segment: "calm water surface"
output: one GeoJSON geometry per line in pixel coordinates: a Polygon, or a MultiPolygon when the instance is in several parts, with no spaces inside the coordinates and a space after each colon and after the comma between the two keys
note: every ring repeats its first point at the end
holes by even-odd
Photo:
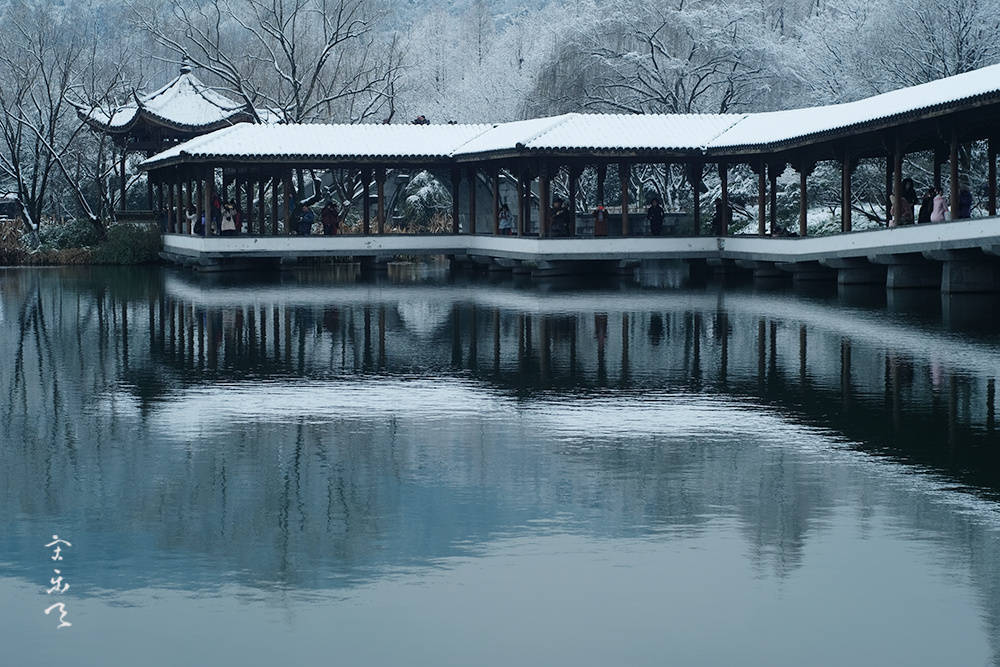
{"type": "Polygon", "coordinates": [[[1000,665],[1000,440],[995,419],[995,378],[1000,372],[1000,333],[994,297],[943,298],[935,292],[898,293],[654,287],[450,279],[400,271],[370,282],[336,272],[208,278],[168,270],[0,270],[0,664],[7,665],[552,665],[1000,665]],[[59,565],[70,587],[62,596],[46,595],[53,566],[46,544],[54,533],[72,542],[59,565]],[[41,612],[57,598],[65,603],[70,629],[41,612]]]}

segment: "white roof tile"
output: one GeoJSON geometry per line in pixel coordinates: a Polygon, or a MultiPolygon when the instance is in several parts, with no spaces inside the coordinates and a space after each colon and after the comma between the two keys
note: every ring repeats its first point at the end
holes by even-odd
{"type": "Polygon", "coordinates": [[[701,149],[742,119],[745,115],[731,114],[667,114],[645,115],[603,114],[568,114],[565,120],[526,142],[528,148],[534,150],[578,149],[599,151],[630,150],[692,150],[701,149]]]}
{"type": "Polygon", "coordinates": [[[973,71],[847,103],[782,111],[750,114],[731,129],[708,144],[708,148],[727,148],[743,146],[755,146],[782,142],[923,110],[984,95],[1000,93],[1000,65],[993,65],[973,71]]]}
{"type": "Polygon", "coordinates": [[[447,159],[462,145],[490,130],[489,125],[324,125],[320,124],[274,125],[238,124],[177,145],[153,157],[144,164],[168,160],[184,154],[195,157],[207,157],[225,159],[251,158],[276,159],[291,157],[309,160],[338,159],[416,158],[447,159]]]}

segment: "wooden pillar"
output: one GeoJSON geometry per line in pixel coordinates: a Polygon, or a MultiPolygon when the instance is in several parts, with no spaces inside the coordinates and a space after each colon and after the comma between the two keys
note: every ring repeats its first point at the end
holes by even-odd
{"type": "Polygon", "coordinates": [[[997,151],[994,138],[992,136],[987,139],[988,166],[987,203],[988,215],[992,217],[996,216],[997,210],[997,169],[996,165],[997,157],[997,151]]]}
{"type": "Polygon", "coordinates": [[[155,207],[154,196],[154,187],[153,183],[152,172],[147,172],[146,176],[147,190],[147,204],[148,210],[152,211],[155,207]]]}
{"type": "Polygon", "coordinates": [[[499,169],[494,169],[492,177],[493,212],[493,235],[499,235],[499,225],[500,221],[499,217],[500,207],[500,173],[499,169]]]}
{"type": "Polygon", "coordinates": [[[156,199],[155,206],[156,210],[161,217],[164,213],[164,184],[161,178],[156,185],[156,199]]]}
{"type": "Polygon", "coordinates": [[[576,167],[570,166],[568,170],[568,200],[567,204],[568,212],[568,218],[571,226],[568,232],[571,237],[575,237],[577,233],[576,229],[577,209],[578,181],[581,171],[576,167]]]}
{"type": "Polygon", "coordinates": [[[477,203],[477,189],[476,184],[477,169],[473,167],[469,169],[467,176],[469,184],[469,218],[468,233],[473,235],[476,233],[477,203]]]}
{"type": "Polygon", "coordinates": [[[629,215],[629,197],[631,168],[629,163],[625,162],[620,162],[618,166],[619,176],[621,187],[622,228],[622,235],[626,237],[630,235],[629,215]]]}
{"type": "Polygon", "coordinates": [[[886,223],[888,227],[888,222],[892,217],[892,203],[893,181],[894,165],[893,167],[894,158],[889,150],[886,157],[886,179],[885,183],[886,201],[886,223]]]}
{"type": "Polygon", "coordinates": [[[386,171],[383,166],[375,170],[377,208],[376,212],[377,216],[376,220],[377,232],[380,235],[384,234],[385,228],[385,189],[386,171]]]}
{"type": "Polygon", "coordinates": [[[808,171],[803,164],[800,168],[799,174],[800,176],[800,199],[799,222],[799,237],[806,237],[808,232],[807,223],[808,199],[807,192],[807,185],[808,171]]]}
{"type": "Polygon", "coordinates": [[[293,204],[292,200],[292,174],[289,170],[281,178],[284,209],[284,227],[286,236],[294,233],[291,226],[293,204]]]}
{"type": "Polygon", "coordinates": [[[551,176],[548,165],[543,163],[539,173],[539,198],[540,202],[539,223],[539,238],[546,238],[550,236],[550,194],[551,176]]]}
{"type": "Polygon", "coordinates": [[[758,179],[758,236],[766,236],[767,175],[766,163],[762,162],[756,165],[758,179]]]}
{"type": "Polygon", "coordinates": [[[460,234],[460,222],[459,218],[460,210],[460,200],[461,172],[457,169],[453,169],[451,173],[452,187],[452,234],[460,234]]]}
{"type": "Polygon", "coordinates": [[[852,228],[852,181],[853,165],[850,152],[845,149],[842,159],[841,219],[842,232],[850,232],[852,228]]]}
{"type": "Polygon", "coordinates": [[[257,226],[260,230],[260,236],[267,236],[267,180],[259,177],[257,180],[257,226]]]}
{"type": "Polygon", "coordinates": [[[598,204],[605,204],[605,187],[607,168],[607,164],[601,164],[597,166],[597,200],[598,204]]]}
{"type": "Polygon", "coordinates": [[[777,205],[777,179],[779,174],[779,170],[784,171],[785,164],[777,165],[773,163],[768,166],[768,170],[770,194],[770,232],[772,236],[776,235],[778,206],[777,205]]]}
{"type": "Polygon", "coordinates": [[[248,234],[254,234],[254,229],[253,225],[254,217],[254,201],[253,194],[254,188],[252,179],[241,179],[238,183],[236,194],[243,212],[244,223],[248,234]]]}
{"type": "Polygon", "coordinates": [[[701,231],[701,225],[700,221],[701,215],[700,197],[701,195],[702,177],[703,165],[697,162],[689,165],[689,182],[692,188],[692,200],[693,234],[700,237],[701,231]]]}
{"type": "Polygon", "coordinates": [[[127,208],[127,190],[126,167],[126,159],[127,155],[125,150],[123,147],[120,162],[120,194],[121,202],[120,210],[124,212],[127,208]]]}
{"type": "Polygon", "coordinates": [[[184,233],[183,220],[181,208],[182,201],[181,192],[181,182],[180,175],[175,172],[170,193],[171,197],[170,205],[172,210],[172,226],[175,233],[184,233]]]}
{"type": "Polygon", "coordinates": [[[524,235],[525,229],[525,175],[523,172],[518,174],[517,183],[517,224],[516,233],[519,237],[524,235]]]}
{"type": "Polygon", "coordinates": [[[722,212],[720,224],[722,228],[714,230],[717,236],[726,236],[728,232],[729,220],[729,204],[728,181],[728,163],[722,162],[718,164],[721,187],[721,194],[722,212]]]}
{"type": "Polygon", "coordinates": [[[272,207],[271,216],[271,230],[272,236],[277,236],[279,233],[279,180],[278,176],[273,176],[270,178],[271,192],[271,203],[272,207]]]}
{"type": "Polygon", "coordinates": [[[371,234],[370,225],[370,190],[371,172],[367,169],[361,171],[362,187],[362,234],[367,235],[371,234]]]}
{"type": "MultiPolygon", "coordinates": [[[[209,193],[206,197],[207,188],[205,186],[207,182],[200,178],[196,181],[196,190],[194,194],[196,214],[195,223],[203,219],[203,224],[202,235],[207,237],[211,234],[210,205],[211,199],[209,193]]],[[[189,180],[186,185],[187,185],[188,194],[187,198],[189,202],[192,196],[192,186],[189,180]]],[[[186,209],[185,211],[185,220],[186,218],[186,209]]],[[[188,230],[189,233],[193,230],[188,230]]]]}
{"type": "Polygon", "coordinates": [[[201,200],[192,194],[192,181],[185,175],[183,181],[179,183],[178,196],[178,223],[181,233],[192,233],[186,216],[188,207],[194,204],[200,212],[201,200]]]}
{"type": "Polygon", "coordinates": [[[957,131],[953,129],[951,134],[949,150],[950,184],[950,199],[951,219],[957,219],[959,196],[959,175],[958,152],[958,136],[957,131]]]}
{"type": "Polygon", "coordinates": [[[165,183],[165,192],[161,191],[164,196],[164,206],[162,207],[166,216],[165,221],[165,228],[168,233],[177,233],[176,222],[176,218],[174,212],[175,201],[174,190],[174,178],[171,176],[165,183]]]}
{"type": "Polygon", "coordinates": [[[902,206],[902,171],[903,151],[901,142],[898,139],[895,144],[895,149],[893,155],[893,179],[892,190],[893,194],[892,203],[892,220],[894,225],[898,226],[901,224],[902,206]]]}
{"type": "Polygon", "coordinates": [[[214,234],[211,222],[211,205],[214,188],[214,169],[209,169],[204,175],[204,184],[202,187],[202,181],[199,181],[199,199],[202,203],[203,209],[205,212],[205,223],[204,228],[206,237],[214,234]]]}

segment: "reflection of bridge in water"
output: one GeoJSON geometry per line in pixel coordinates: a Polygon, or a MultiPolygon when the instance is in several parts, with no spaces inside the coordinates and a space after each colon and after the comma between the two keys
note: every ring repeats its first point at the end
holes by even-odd
{"type": "Polygon", "coordinates": [[[137,587],[141,576],[195,587],[217,580],[221,571],[253,573],[252,585],[340,586],[376,579],[382,567],[425,564],[490,543],[497,536],[558,509],[578,514],[584,531],[620,537],[668,529],[681,538],[699,534],[713,507],[731,507],[760,570],[785,577],[797,569],[816,526],[835,513],[845,493],[861,495],[868,515],[881,513],[946,545],[977,584],[991,629],[1000,628],[1000,555],[989,521],[921,489],[921,476],[859,463],[828,477],[811,474],[816,457],[837,456],[836,443],[908,463],[949,485],[974,487],[973,496],[992,498],[1000,487],[995,445],[995,324],[986,321],[980,336],[951,334],[936,310],[921,318],[856,301],[771,294],[616,290],[548,294],[487,285],[336,285],[301,281],[233,287],[169,275],[163,283],[81,275],[58,292],[44,289],[58,274],[22,271],[5,283],[0,331],[16,348],[15,364],[0,366],[0,387],[13,398],[3,419],[3,440],[19,445],[0,449],[0,502],[39,524],[58,513],[77,534],[90,534],[96,515],[116,534],[148,535],[147,546],[104,541],[95,556],[119,566],[81,568],[80,589],[137,587]],[[732,446],[703,456],[690,436],[700,430],[731,431],[732,446]],[[433,414],[463,414],[462,430],[441,435],[433,414]],[[160,548],[184,554],[183,571],[151,557],[160,548]],[[789,431],[795,436],[772,449],[747,444],[789,431]],[[630,423],[641,423],[661,447],[631,436],[630,423]],[[128,434],[129,446],[107,444],[109,434],[128,434]],[[492,420],[489,414],[518,415],[517,422],[492,420]]]}
{"type": "MultiPolygon", "coordinates": [[[[991,450],[983,448],[995,430],[995,375],[1000,365],[1000,355],[991,340],[954,336],[946,326],[974,327],[975,314],[983,315],[978,324],[988,328],[993,297],[964,295],[942,296],[942,320],[916,322],[904,314],[889,318],[881,307],[852,306],[851,297],[802,299],[774,293],[607,291],[540,293],[499,286],[310,285],[299,283],[251,286],[215,284],[170,275],[151,327],[151,342],[175,373],[197,383],[185,370],[198,369],[241,383],[240,373],[250,367],[308,379],[350,376],[358,372],[404,376],[435,374],[477,378],[515,396],[549,391],[612,388],[634,391],[673,390],[717,393],[786,411],[807,423],[832,429],[865,448],[932,465],[989,488],[1000,487],[991,450]]],[[[897,295],[889,307],[905,308],[908,303],[897,295]]],[[[926,304],[926,293],[916,293],[912,305],[926,304]]]]}

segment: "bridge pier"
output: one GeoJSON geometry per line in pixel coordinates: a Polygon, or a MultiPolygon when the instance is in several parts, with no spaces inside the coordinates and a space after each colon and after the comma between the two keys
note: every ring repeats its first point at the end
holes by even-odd
{"type": "Polygon", "coordinates": [[[807,262],[775,263],[775,267],[780,270],[791,273],[793,278],[793,283],[812,282],[821,282],[834,281],[837,277],[836,271],[822,265],[817,261],[805,261],[807,262]]]}
{"type": "Polygon", "coordinates": [[[959,293],[976,293],[1000,291],[1000,262],[992,257],[978,250],[942,250],[923,252],[924,257],[930,260],[942,262],[941,273],[941,291],[946,294],[959,293]]]}
{"type": "Polygon", "coordinates": [[[821,264],[837,271],[837,285],[885,285],[887,271],[885,266],[875,265],[865,259],[851,258],[832,258],[820,260],[821,264]]]}
{"type": "Polygon", "coordinates": [[[886,285],[887,289],[906,289],[939,288],[941,283],[941,266],[939,262],[927,260],[920,252],[896,255],[875,255],[869,257],[870,263],[887,266],[886,285]]]}
{"type": "Polygon", "coordinates": [[[742,269],[752,271],[754,281],[783,282],[789,277],[788,272],[778,269],[774,262],[749,260],[736,260],[735,264],[742,269]]]}

